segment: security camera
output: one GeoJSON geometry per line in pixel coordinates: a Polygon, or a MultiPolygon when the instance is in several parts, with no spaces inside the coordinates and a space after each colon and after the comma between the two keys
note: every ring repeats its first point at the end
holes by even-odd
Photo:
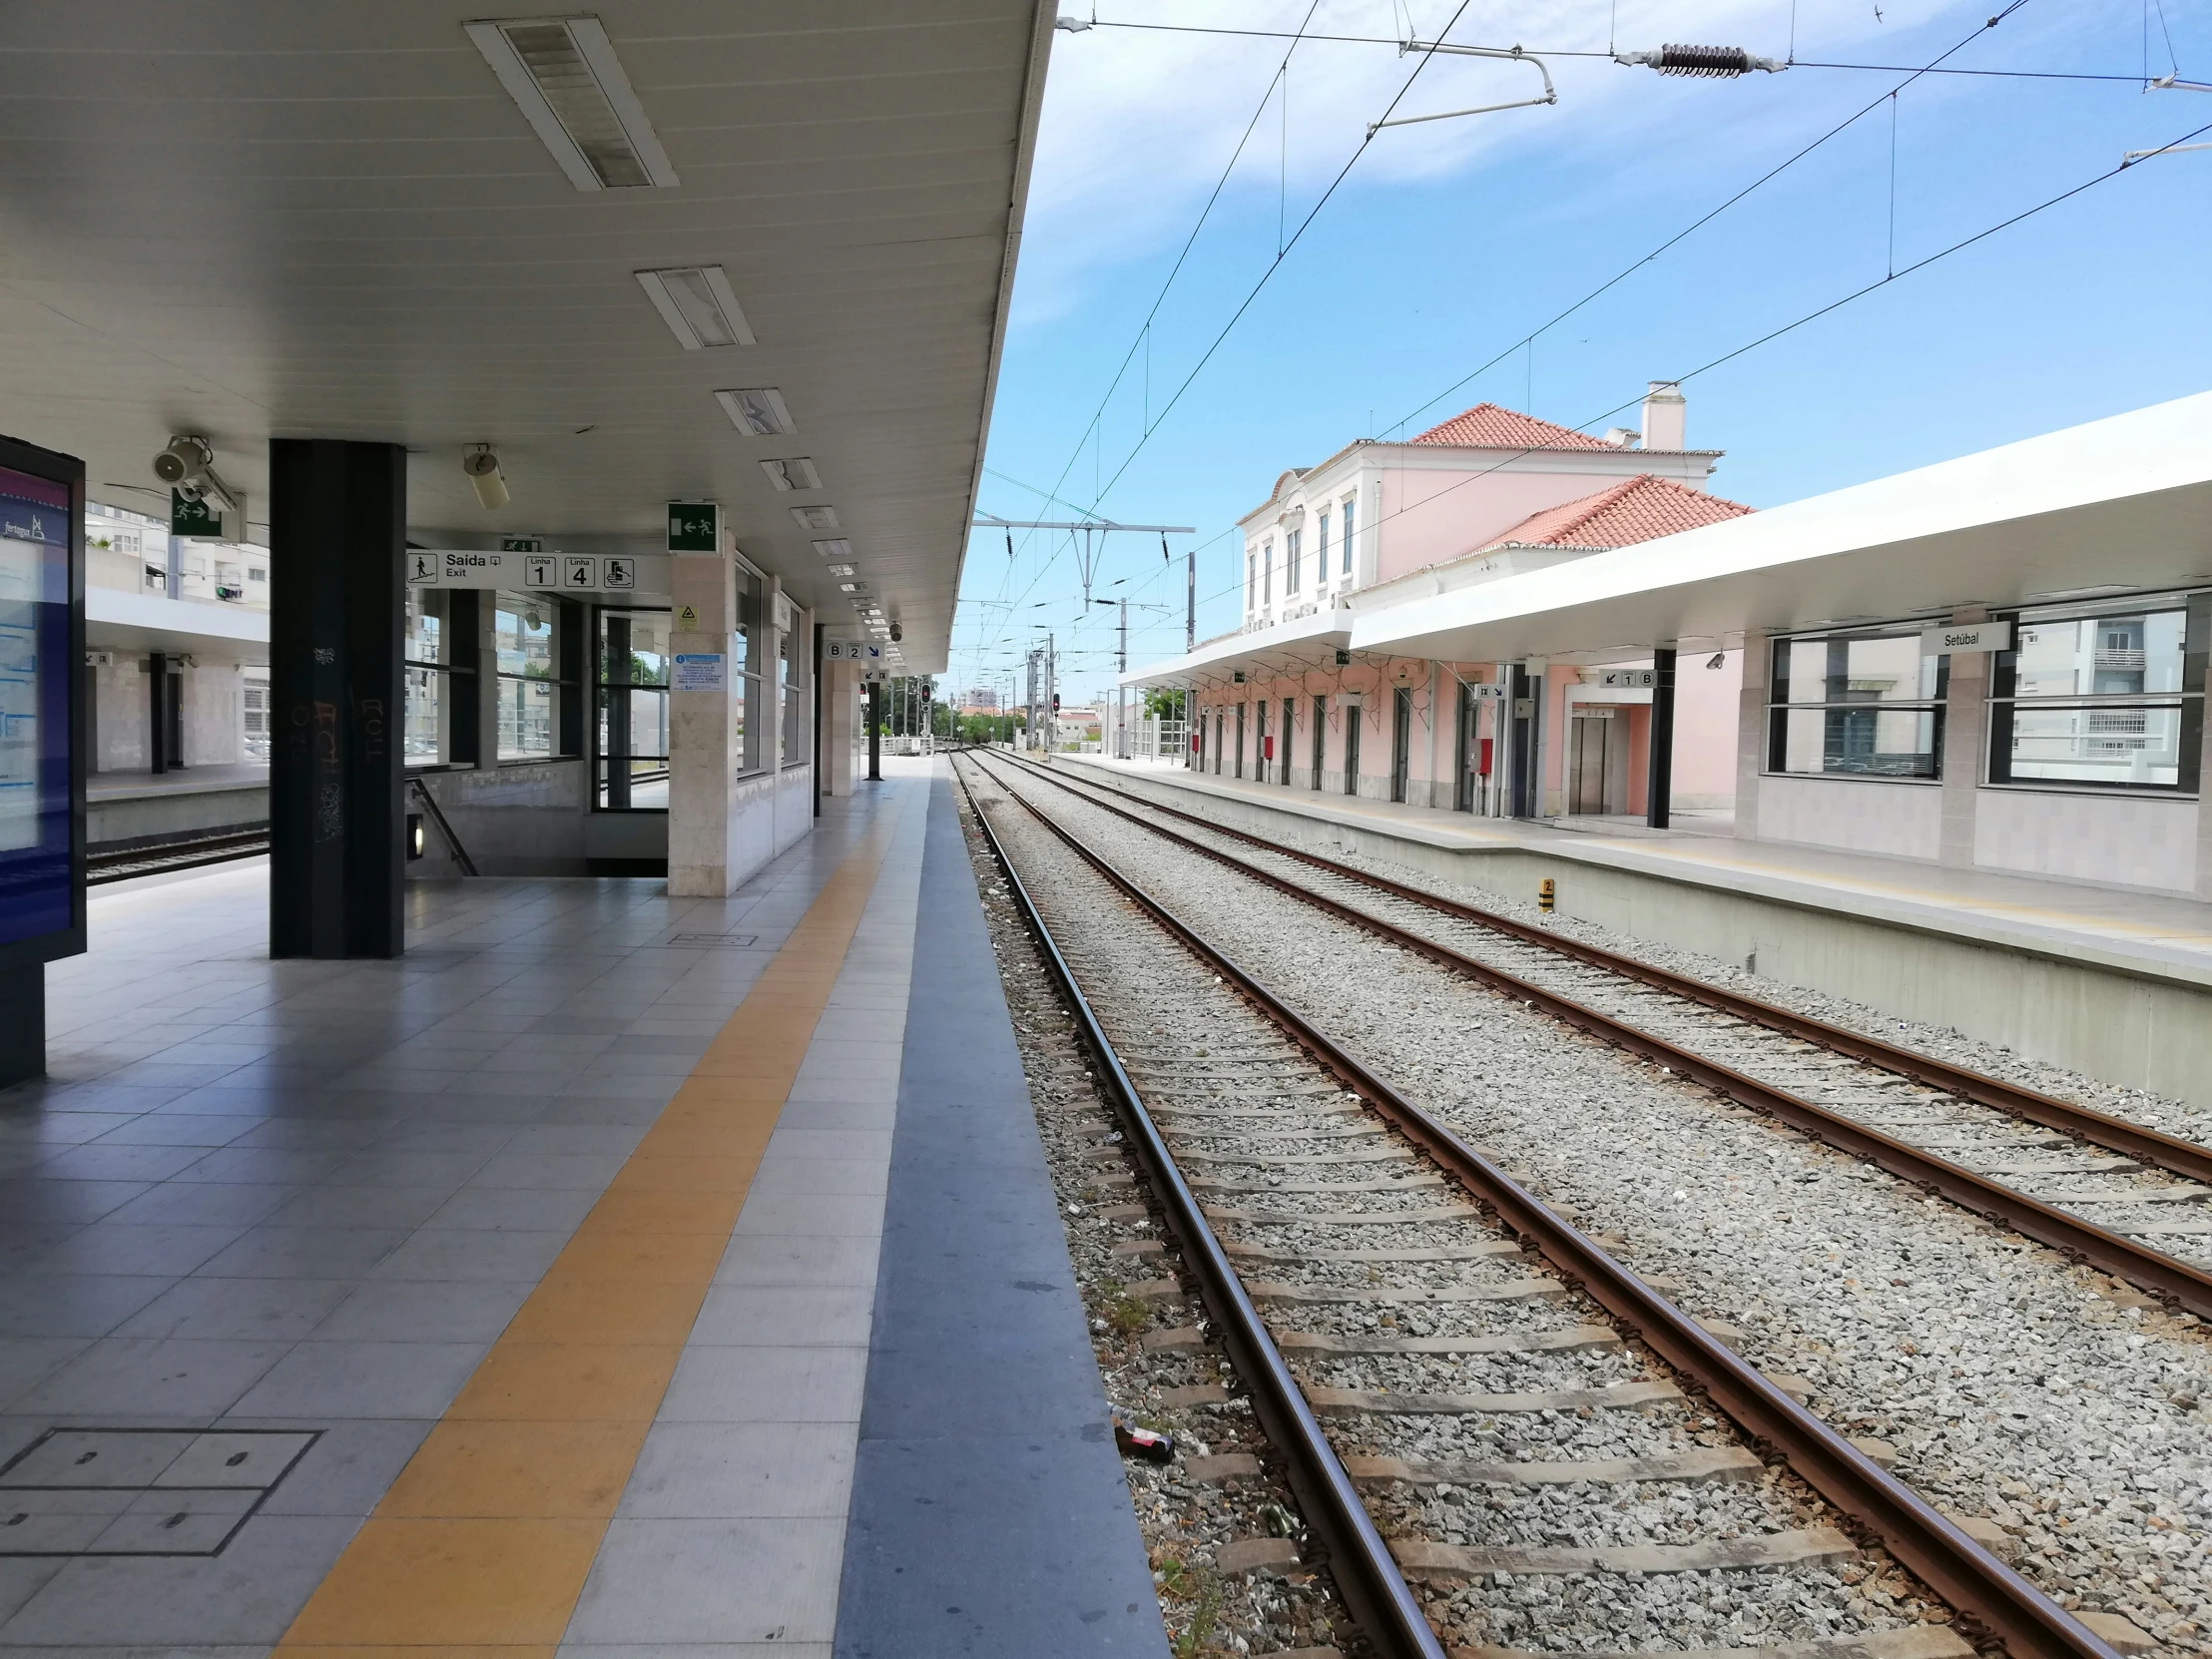
{"type": "Polygon", "coordinates": [[[462,462],[463,471],[470,479],[481,507],[489,510],[505,506],[510,499],[495,450],[489,444],[476,444],[464,451],[462,462]]]}
{"type": "Polygon", "coordinates": [[[158,479],[173,487],[201,478],[213,464],[212,448],[205,438],[189,435],[173,436],[168,445],[153,458],[152,467],[158,479]]]}
{"type": "Polygon", "coordinates": [[[902,628],[898,622],[894,621],[889,626],[889,637],[894,642],[902,641],[902,628]]]}

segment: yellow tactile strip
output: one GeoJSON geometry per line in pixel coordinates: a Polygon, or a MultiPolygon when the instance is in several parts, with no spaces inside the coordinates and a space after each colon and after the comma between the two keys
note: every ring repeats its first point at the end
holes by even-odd
{"type": "Polygon", "coordinates": [[[287,1630],[276,1652],[319,1659],[551,1659],[703,1302],[855,930],[889,841],[877,831],[844,859],[524,1304],[287,1630]]]}

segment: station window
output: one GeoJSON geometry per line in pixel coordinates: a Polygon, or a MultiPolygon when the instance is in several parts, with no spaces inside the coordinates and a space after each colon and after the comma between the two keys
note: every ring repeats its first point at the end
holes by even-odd
{"type": "Polygon", "coordinates": [[[750,567],[741,565],[736,572],[737,627],[734,641],[733,688],[735,695],[732,718],[737,724],[735,751],[741,772],[752,773],[767,769],[762,728],[765,707],[760,643],[765,587],[764,577],[750,567]]]}
{"type": "Polygon", "coordinates": [[[1350,577],[1354,572],[1356,508],[1356,498],[1347,496],[1341,504],[1342,529],[1341,534],[1342,547],[1341,566],[1343,575],[1350,577]]]}
{"type": "Polygon", "coordinates": [[[1257,555],[1248,552],[1246,604],[1248,611],[1254,607],[1256,598],[1257,566],[1257,555]]]}
{"type": "Polygon", "coordinates": [[[266,678],[247,677],[244,684],[244,750],[248,762],[268,763],[271,759],[270,684],[266,678]]]}
{"type": "Polygon", "coordinates": [[[2015,619],[2014,649],[1997,654],[1992,665],[1989,783],[1998,784],[2061,783],[2070,786],[2192,792],[2198,787],[2210,594],[2171,599],[2090,614],[2023,613],[2015,619]]]}
{"type": "Polygon", "coordinates": [[[501,592],[495,597],[494,630],[497,759],[502,762],[551,760],[557,754],[559,685],[556,602],[551,597],[501,592]]]}
{"type": "Polygon", "coordinates": [[[778,676],[782,709],[780,732],[781,765],[789,768],[812,760],[808,715],[807,655],[801,629],[801,614],[795,609],[790,612],[792,626],[779,631],[778,676]]]}
{"type": "Polygon", "coordinates": [[[1286,594],[1297,593],[1301,588],[1302,540],[1303,532],[1299,529],[1286,531],[1286,594]]]}
{"type": "Polygon", "coordinates": [[[473,641],[456,657],[455,641],[462,632],[474,632],[474,592],[410,586],[406,589],[403,643],[405,698],[402,763],[408,767],[440,766],[473,758],[466,715],[456,716],[468,685],[472,685],[473,641]],[[468,612],[468,629],[457,628],[457,611],[468,612]]]}
{"type": "Polygon", "coordinates": [[[1263,543],[1261,559],[1261,600],[1263,607],[1272,604],[1273,554],[1273,543],[1263,543]]]}
{"type": "Polygon", "coordinates": [[[1331,513],[1325,510],[1318,513],[1316,573],[1318,586],[1327,586],[1329,572],[1331,513]]]}
{"type": "Polygon", "coordinates": [[[603,811],[666,811],[669,804],[671,617],[667,611],[600,611],[594,675],[598,766],[596,806],[603,811]]]}
{"type": "Polygon", "coordinates": [[[1904,631],[1787,639],[1774,642],[1770,697],[1768,770],[1773,773],[1931,780],[1940,778],[1948,658],[1923,654],[1919,627],[1904,631]]]}

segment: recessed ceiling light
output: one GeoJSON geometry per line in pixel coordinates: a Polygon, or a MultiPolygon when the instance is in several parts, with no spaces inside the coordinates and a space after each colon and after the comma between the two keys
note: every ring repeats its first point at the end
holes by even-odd
{"type": "Polygon", "coordinates": [[[858,593],[864,591],[864,584],[847,581],[839,584],[841,591],[848,593],[858,593]]]}
{"type": "Polygon", "coordinates": [[[805,530],[828,530],[839,528],[839,522],[832,506],[823,505],[795,507],[790,510],[799,527],[805,530]]]}
{"type": "Polygon", "coordinates": [[[580,191],[678,186],[679,180],[598,18],[583,16],[472,22],[463,27],[572,184],[580,191]]]}
{"type": "Polygon", "coordinates": [[[721,266],[636,272],[637,279],[675,335],[687,350],[757,344],[756,338],[721,266]]]}
{"type": "Polygon", "coordinates": [[[812,545],[817,553],[825,558],[849,559],[852,555],[851,542],[846,538],[831,538],[813,541],[812,545]]]}
{"type": "Polygon", "coordinates": [[[799,457],[788,459],[763,459],[760,464],[777,491],[790,491],[796,489],[815,490],[823,487],[821,478],[811,458],[799,457]]]}
{"type": "Polygon", "coordinates": [[[715,396],[739,430],[753,436],[795,435],[796,426],[780,390],[772,387],[717,390],[715,396]]]}
{"type": "Polygon", "coordinates": [[[827,569],[828,573],[835,577],[849,577],[856,574],[856,565],[840,563],[829,565],[827,569]]]}

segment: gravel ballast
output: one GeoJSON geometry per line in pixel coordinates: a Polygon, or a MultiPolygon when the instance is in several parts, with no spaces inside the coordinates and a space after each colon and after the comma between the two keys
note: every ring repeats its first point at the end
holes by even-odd
{"type": "MultiPolygon", "coordinates": [[[[1039,783],[1025,793],[1407,1093],[1503,1156],[1538,1192],[1621,1236],[1630,1265],[1680,1281],[1674,1299],[1695,1316],[1740,1327],[1748,1359],[1812,1381],[1825,1413],[1849,1431],[1894,1441],[1901,1475],[1955,1514],[1993,1522],[2028,1577],[2070,1607],[2123,1613],[2176,1649],[2205,1652],[2212,1584],[2203,1529],[2212,1513],[2212,1420],[2203,1409],[2212,1362],[2197,1321],[2166,1315],[2112,1281],[1484,990],[1039,783]]],[[[1882,1018],[1577,923],[1574,935],[2178,1133],[2204,1134],[2203,1116],[1992,1054],[1952,1033],[1946,1044],[1882,1018]]],[[[1449,896],[1514,911],[1463,889],[1449,896]]]]}

